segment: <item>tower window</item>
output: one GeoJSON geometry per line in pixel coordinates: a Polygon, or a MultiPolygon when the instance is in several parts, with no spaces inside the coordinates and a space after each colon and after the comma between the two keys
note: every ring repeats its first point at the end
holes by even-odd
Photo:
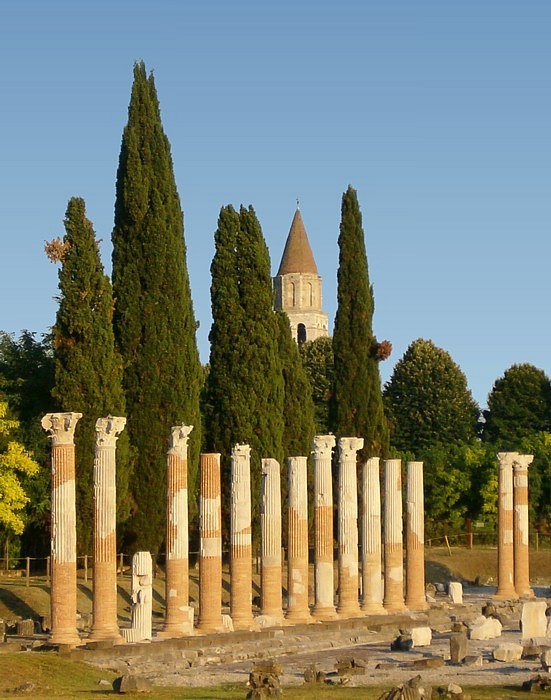
{"type": "Polygon", "coordinates": [[[300,323],[297,327],[297,340],[298,344],[302,344],[306,342],[307,338],[306,328],[304,324],[300,323]]]}

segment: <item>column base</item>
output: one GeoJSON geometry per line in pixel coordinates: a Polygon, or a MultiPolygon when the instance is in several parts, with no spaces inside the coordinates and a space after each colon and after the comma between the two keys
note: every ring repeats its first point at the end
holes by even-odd
{"type": "Polygon", "coordinates": [[[388,603],[383,603],[383,605],[388,614],[400,613],[404,613],[408,612],[408,608],[406,607],[405,603],[401,602],[390,602],[388,603]]]}
{"type": "Polygon", "coordinates": [[[89,642],[109,642],[114,645],[121,644],[125,643],[125,640],[118,628],[115,630],[110,629],[108,630],[96,630],[92,629],[86,641],[89,642]]]}
{"type": "Polygon", "coordinates": [[[280,611],[277,613],[262,613],[256,617],[254,621],[257,629],[262,629],[272,627],[277,627],[284,626],[286,622],[282,612],[280,611]]]}
{"type": "Polygon", "coordinates": [[[348,605],[341,607],[337,606],[336,612],[339,618],[342,619],[357,617],[363,616],[362,615],[359,604],[354,605],[348,605]]]}
{"type": "Polygon", "coordinates": [[[499,590],[499,588],[491,598],[498,600],[518,600],[519,596],[516,591],[517,590],[512,589],[508,590],[499,590]]]}
{"type": "Polygon", "coordinates": [[[298,610],[296,611],[292,610],[286,612],[285,618],[286,622],[292,624],[299,624],[303,623],[308,624],[313,623],[314,621],[309,610],[307,611],[302,611],[298,610]]]}
{"type": "Polygon", "coordinates": [[[408,610],[413,611],[422,611],[426,610],[430,607],[425,598],[418,599],[412,600],[408,600],[406,597],[405,605],[408,610]]]}
{"type": "Polygon", "coordinates": [[[79,646],[85,643],[85,641],[81,639],[78,633],[75,628],[75,630],[69,630],[65,631],[61,630],[53,632],[50,636],[48,640],[50,644],[54,645],[58,645],[79,646]]]}
{"type": "Polygon", "coordinates": [[[233,629],[236,631],[242,630],[243,631],[254,631],[258,629],[258,628],[253,617],[250,617],[241,619],[232,617],[233,629]]]}
{"type": "Polygon", "coordinates": [[[314,606],[312,612],[312,616],[315,620],[324,621],[329,621],[338,619],[338,615],[336,610],[334,606],[320,607],[314,606]]]}
{"type": "Polygon", "coordinates": [[[370,602],[361,605],[360,609],[363,614],[370,615],[384,615],[388,614],[381,602],[370,602]]]}

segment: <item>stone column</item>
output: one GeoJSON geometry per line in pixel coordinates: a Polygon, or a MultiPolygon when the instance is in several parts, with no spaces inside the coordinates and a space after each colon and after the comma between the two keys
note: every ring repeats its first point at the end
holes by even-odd
{"type": "Polygon", "coordinates": [[[518,598],[514,583],[514,548],[513,525],[513,463],[518,456],[517,452],[499,452],[497,456],[499,463],[498,488],[498,585],[495,597],[503,599],[518,598]]]}
{"type": "Polygon", "coordinates": [[[252,554],[251,531],[250,445],[236,444],[232,450],[231,465],[231,507],[230,532],[230,610],[233,626],[236,630],[253,628],[252,601],[252,554]]]}
{"type": "Polygon", "coordinates": [[[424,502],[423,479],[423,462],[410,460],[407,464],[407,492],[406,553],[406,606],[412,610],[424,610],[428,608],[425,591],[424,537],[424,502]]]}
{"type": "Polygon", "coordinates": [[[313,614],[316,619],[323,620],[333,619],[337,617],[334,601],[334,577],[333,518],[332,470],[332,450],[335,446],[336,441],[334,435],[319,435],[314,437],[313,442],[314,472],[314,531],[315,543],[314,566],[315,602],[313,614]]]}
{"type": "Polygon", "coordinates": [[[199,565],[199,607],[198,630],[206,633],[223,631],[221,608],[222,582],[222,553],[221,518],[220,454],[216,453],[201,454],[200,463],[200,489],[199,530],[200,542],[199,565]]]}
{"type": "Polygon", "coordinates": [[[307,482],[307,457],[288,457],[289,474],[288,501],[288,600],[286,619],[294,623],[311,622],[311,617],[309,609],[308,584],[309,577],[308,556],[308,505],[307,482]]]}
{"type": "Polygon", "coordinates": [[[367,460],[363,466],[362,479],[362,515],[361,519],[362,545],[362,612],[369,614],[385,614],[386,611],[383,606],[382,583],[382,561],[381,542],[382,538],[379,457],[374,457],[367,460]]]}
{"type": "Polygon", "coordinates": [[[404,585],[403,576],[403,532],[401,462],[398,458],[384,461],[384,486],[385,490],[384,509],[384,605],[387,612],[401,612],[405,610],[403,590],[404,585]]]}
{"type": "Polygon", "coordinates": [[[178,425],[171,428],[171,442],[167,455],[167,519],[166,542],[166,570],[165,593],[166,616],[165,623],[161,636],[176,637],[191,635],[193,631],[193,609],[189,604],[189,538],[188,515],[188,438],[194,426],[178,425]]]}
{"type": "Polygon", "coordinates": [[[282,565],[281,548],[282,540],[281,536],[282,526],[281,503],[280,464],[274,459],[262,459],[261,544],[262,549],[261,566],[261,612],[263,616],[272,618],[275,625],[283,620],[282,602],[282,565]]]}
{"type": "Polygon", "coordinates": [[[132,643],[152,640],[152,590],[153,586],[152,567],[152,557],[148,551],[137,551],[132,558],[132,569],[131,592],[132,605],[131,622],[131,627],[122,630],[123,635],[127,642],[132,643]]]}
{"type": "Polygon", "coordinates": [[[534,597],[534,593],[530,586],[529,573],[529,524],[528,501],[528,469],[533,460],[533,455],[518,455],[513,462],[513,498],[514,512],[513,516],[514,534],[514,583],[517,594],[521,597],[534,597]]]}
{"type": "Polygon", "coordinates": [[[346,437],[339,439],[339,483],[338,506],[338,578],[339,600],[337,610],[338,614],[344,617],[358,616],[360,612],[359,601],[358,533],[357,484],[357,451],[363,448],[364,438],[346,437]]]}
{"type": "Polygon", "coordinates": [[[109,416],[96,420],[96,444],[93,476],[94,486],[93,509],[94,513],[93,548],[93,625],[89,640],[108,640],[117,643],[122,641],[117,619],[117,564],[116,519],[116,442],[126,423],[126,418],[109,416]]]}
{"type": "Polygon", "coordinates": [[[52,442],[51,547],[51,632],[49,640],[52,644],[69,645],[74,646],[80,644],[80,639],[76,626],[77,604],[76,554],[75,458],[74,433],[76,425],[82,413],[48,413],[42,418],[41,425],[48,432],[52,442]]]}

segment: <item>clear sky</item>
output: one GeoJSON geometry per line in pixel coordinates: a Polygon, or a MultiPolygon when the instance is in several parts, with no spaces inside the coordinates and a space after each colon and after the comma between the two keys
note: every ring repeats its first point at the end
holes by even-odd
{"type": "Polygon", "coordinates": [[[362,210],[370,274],[376,301],[374,329],[379,339],[390,339],[395,349],[381,368],[383,381],[414,338],[429,338],[449,352],[464,371],[475,398],[483,405],[495,379],[514,363],[529,362],[551,373],[551,216],[551,2],[547,0],[273,0],[155,0],[5,0],[0,15],[0,238],[0,329],[18,334],[22,328],[44,333],[56,320],[57,271],[43,253],[44,241],[64,233],[63,219],[70,196],[83,196],[99,239],[105,268],[110,273],[115,179],[122,131],[126,121],[134,61],[142,59],[154,75],[185,217],[185,235],[201,357],[207,362],[210,322],[210,264],[219,209],[227,203],[254,205],[270,250],[273,272],[277,270],[298,198],[322,281],[331,330],[336,308],[337,241],[342,194],[350,183],[357,189],[362,210]]]}

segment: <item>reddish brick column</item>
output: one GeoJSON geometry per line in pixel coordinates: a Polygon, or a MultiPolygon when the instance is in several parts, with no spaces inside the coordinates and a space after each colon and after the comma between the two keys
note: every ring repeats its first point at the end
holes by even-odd
{"type": "Polygon", "coordinates": [[[498,487],[499,491],[498,508],[498,585],[495,597],[501,599],[514,599],[518,598],[517,592],[514,585],[514,548],[513,525],[513,463],[519,454],[515,452],[499,452],[497,456],[499,464],[498,487]]]}
{"type": "Polygon", "coordinates": [[[250,475],[250,445],[238,444],[232,449],[231,468],[231,512],[230,535],[230,609],[233,625],[236,630],[253,628],[252,601],[252,553],[251,530],[251,498],[250,475]]]}
{"type": "Polygon", "coordinates": [[[75,646],[80,644],[80,638],[76,626],[77,604],[76,555],[75,459],[74,432],[78,420],[83,416],[79,413],[49,413],[42,418],[41,425],[48,432],[52,442],[51,567],[51,626],[50,643],[55,644],[75,646]]]}
{"type": "Polygon", "coordinates": [[[513,463],[513,498],[514,512],[513,516],[514,534],[514,581],[516,592],[520,597],[534,597],[534,593],[530,586],[529,538],[528,485],[528,469],[533,460],[533,455],[518,455],[513,463]]]}
{"type": "Polygon", "coordinates": [[[423,480],[423,462],[410,460],[407,464],[407,507],[406,540],[406,606],[412,610],[424,610],[428,607],[425,591],[424,536],[424,503],[423,480]]]}

